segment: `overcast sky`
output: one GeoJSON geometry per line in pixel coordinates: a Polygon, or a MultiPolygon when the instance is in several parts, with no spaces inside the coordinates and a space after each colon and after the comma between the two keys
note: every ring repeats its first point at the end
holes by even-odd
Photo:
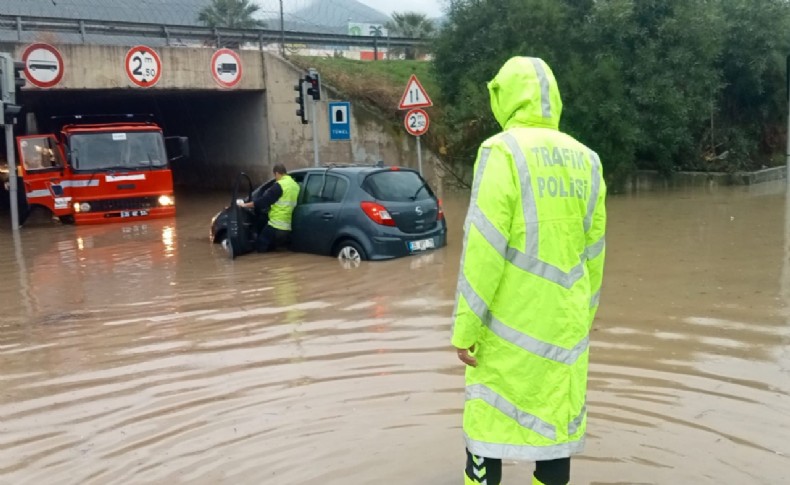
{"type": "Polygon", "coordinates": [[[400,12],[413,11],[426,14],[430,17],[438,17],[442,15],[442,8],[445,0],[401,0],[397,1],[387,0],[357,0],[384,13],[389,14],[393,12],[400,12]]]}

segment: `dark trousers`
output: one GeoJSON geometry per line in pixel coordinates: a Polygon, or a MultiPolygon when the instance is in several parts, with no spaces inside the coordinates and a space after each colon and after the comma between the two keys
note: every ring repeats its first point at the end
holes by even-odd
{"type": "MultiPolygon", "coordinates": [[[[501,459],[486,458],[473,455],[467,450],[467,459],[465,472],[468,477],[474,481],[481,483],[485,482],[488,485],[498,485],[501,483],[502,469],[502,463],[501,459]]],[[[543,461],[537,461],[534,476],[545,485],[567,485],[570,480],[570,458],[564,458],[560,459],[543,461]]]]}
{"type": "Polygon", "coordinates": [[[262,253],[275,250],[279,247],[284,247],[290,245],[290,237],[291,231],[285,231],[277,229],[267,224],[264,228],[260,230],[256,239],[255,247],[256,251],[262,253]]]}

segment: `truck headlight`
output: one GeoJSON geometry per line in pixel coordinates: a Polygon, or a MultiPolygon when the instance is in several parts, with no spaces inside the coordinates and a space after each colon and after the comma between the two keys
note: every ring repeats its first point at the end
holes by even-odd
{"type": "Polygon", "coordinates": [[[161,195],[158,200],[159,205],[162,206],[171,206],[175,204],[175,202],[174,198],[168,195],[161,195]]]}
{"type": "Polygon", "coordinates": [[[76,202],[73,204],[73,208],[75,212],[88,212],[91,210],[91,206],[89,203],[85,202],[81,203],[76,202]]]}

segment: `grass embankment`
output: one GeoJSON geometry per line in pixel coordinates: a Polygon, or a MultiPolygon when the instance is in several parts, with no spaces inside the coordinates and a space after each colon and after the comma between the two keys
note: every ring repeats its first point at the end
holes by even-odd
{"type": "Polygon", "coordinates": [[[440,159],[445,152],[444,134],[448,128],[443,122],[442,109],[439,99],[439,91],[430,63],[425,61],[395,60],[369,61],[359,61],[342,58],[324,57],[294,57],[290,60],[301,69],[316,68],[322,76],[322,83],[329,85],[352,102],[359,103],[376,112],[403,131],[403,121],[407,111],[397,109],[411,75],[415,74],[435,105],[426,109],[430,117],[430,130],[423,138],[427,147],[438,156],[441,168],[461,186],[468,186],[468,182],[446,163],[440,159]]]}
{"type": "MultiPolygon", "coordinates": [[[[400,122],[405,112],[397,110],[401,97],[411,74],[415,74],[432,99],[436,104],[438,93],[438,89],[432,74],[430,63],[423,61],[393,60],[371,61],[359,61],[342,58],[320,57],[293,57],[292,62],[301,68],[306,69],[312,67],[317,69],[321,75],[323,82],[333,87],[354,101],[361,102],[385,114],[395,122],[400,122]]],[[[430,114],[438,111],[438,107],[433,107],[430,114]]]]}

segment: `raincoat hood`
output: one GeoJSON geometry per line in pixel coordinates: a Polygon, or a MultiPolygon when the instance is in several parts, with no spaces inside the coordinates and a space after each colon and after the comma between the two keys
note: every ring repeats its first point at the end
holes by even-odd
{"type": "Polygon", "coordinates": [[[550,67],[542,59],[526,57],[514,57],[507,61],[493,80],[488,83],[492,111],[499,124],[505,129],[521,126],[526,127],[541,127],[558,129],[562,110],[562,102],[559,89],[550,67]]]}

